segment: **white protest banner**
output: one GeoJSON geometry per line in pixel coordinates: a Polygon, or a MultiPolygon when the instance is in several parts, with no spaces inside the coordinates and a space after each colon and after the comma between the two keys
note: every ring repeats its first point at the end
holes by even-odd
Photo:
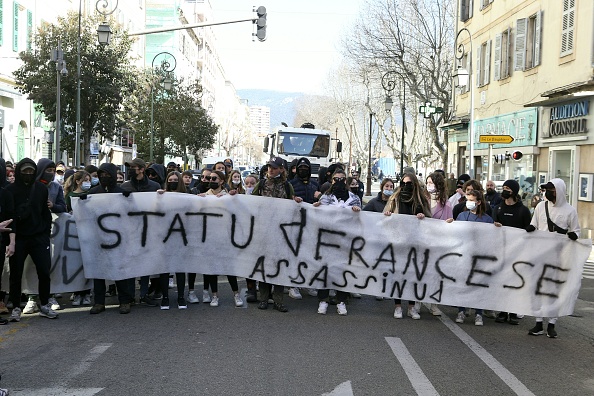
{"type": "MultiPolygon", "coordinates": [[[[65,293],[86,290],[92,288],[92,282],[84,277],[82,258],[77,233],[76,224],[72,215],[66,213],[62,213],[58,215],[53,215],[53,221],[50,239],[51,247],[52,263],[50,271],[51,282],[50,293],[65,293]]],[[[36,268],[30,256],[26,258],[22,281],[22,292],[28,294],[38,294],[38,280],[36,268]]],[[[2,290],[9,291],[9,277],[10,273],[9,260],[5,259],[2,281],[2,290]]]]}
{"type": "Polygon", "coordinates": [[[239,276],[288,286],[335,289],[379,296],[496,310],[539,316],[560,316],[571,314],[580,286],[582,269],[591,249],[591,240],[572,241],[564,235],[537,231],[529,234],[523,230],[471,222],[454,222],[450,224],[434,219],[419,220],[415,216],[395,215],[388,217],[378,213],[356,212],[345,208],[317,207],[288,200],[250,196],[203,197],[177,193],[134,193],[128,197],[113,194],[91,195],[85,200],[73,199],[74,214],[78,227],[86,278],[120,279],[167,272],[190,272],[239,276]]]}

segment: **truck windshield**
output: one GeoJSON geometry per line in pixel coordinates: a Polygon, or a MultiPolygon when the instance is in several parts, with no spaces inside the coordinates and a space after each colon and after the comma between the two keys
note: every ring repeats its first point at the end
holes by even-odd
{"type": "Polygon", "coordinates": [[[327,135],[309,134],[290,132],[279,132],[278,149],[278,154],[320,157],[327,157],[329,153],[330,141],[330,137],[327,135]]]}

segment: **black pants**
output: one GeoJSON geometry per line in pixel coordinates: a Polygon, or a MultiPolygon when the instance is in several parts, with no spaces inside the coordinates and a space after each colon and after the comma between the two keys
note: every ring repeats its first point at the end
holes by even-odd
{"type": "MultiPolygon", "coordinates": [[[[128,304],[132,302],[133,298],[130,289],[130,283],[135,281],[128,279],[115,281],[117,292],[119,304],[128,304]]],[[[106,284],[105,280],[101,279],[94,279],[94,303],[97,304],[105,305],[106,284]]]]}
{"type": "MultiPolygon", "coordinates": [[[[204,283],[204,290],[208,290],[208,286],[210,289],[213,293],[218,293],[218,275],[204,275],[205,282],[204,283]]],[[[237,277],[228,275],[227,278],[233,292],[238,292],[238,286],[237,277]]]]}
{"type": "MultiPolygon", "coordinates": [[[[178,298],[184,297],[185,288],[186,274],[184,273],[175,273],[176,277],[177,287],[178,298]]],[[[163,298],[168,298],[169,273],[160,274],[160,284],[163,291],[163,298]]]]}
{"type": "Polygon", "coordinates": [[[38,292],[41,305],[47,305],[50,294],[50,277],[51,259],[50,240],[49,235],[36,235],[36,236],[17,238],[15,244],[15,254],[9,258],[10,274],[10,300],[15,307],[20,307],[21,300],[22,280],[25,262],[26,258],[30,255],[36,267],[39,285],[38,292]]]}
{"type": "MultiPolygon", "coordinates": [[[[349,293],[343,291],[337,290],[336,293],[336,297],[339,303],[343,303],[346,302],[349,293]]],[[[323,290],[318,290],[318,300],[320,301],[324,301],[328,300],[329,296],[329,289],[321,289],[323,290]]]]}
{"type": "MultiPolygon", "coordinates": [[[[270,288],[272,285],[261,281],[259,283],[260,299],[261,303],[265,301],[267,302],[270,296],[270,288]]],[[[282,304],[284,297],[284,286],[273,285],[274,289],[273,288],[272,297],[275,304],[282,304]]]]}

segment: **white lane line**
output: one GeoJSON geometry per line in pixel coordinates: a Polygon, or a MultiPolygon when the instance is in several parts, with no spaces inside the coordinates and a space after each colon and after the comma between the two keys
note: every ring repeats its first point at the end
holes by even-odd
{"type": "Polygon", "coordinates": [[[322,396],[354,396],[352,388],[351,383],[350,381],[346,381],[339,385],[331,392],[322,394],[322,396]]]}
{"type": "Polygon", "coordinates": [[[403,368],[413,387],[418,395],[427,396],[434,395],[439,396],[439,394],[425,375],[420,367],[409,352],[400,338],[394,337],[384,337],[403,368]]]}
{"type": "Polygon", "coordinates": [[[88,355],[84,357],[82,361],[67,374],[60,382],[59,387],[65,387],[68,382],[77,377],[81,375],[89,369],[92,363],[96,360],[108,349],[114,344],[111,343],[106,343],[102,344],[98,344],[90,350],[88,355]]]}
{"type": "Polygon", "coordinates": [[[463,330],[446,316],[443,315],[439,318],[446,327],[447,327],[467,346],[500,378],[504,383],[510,387],[515,394],[523,396],[535,396],[526,386],[471,337],[463,330]]]}
{"type": "Polygon", "coordinates": [[[11,390],[9,395],[20,396],[92,396],[102,391],[105,388],[62,388],[57,388],[28,389],[15,390],[11,390]]]}

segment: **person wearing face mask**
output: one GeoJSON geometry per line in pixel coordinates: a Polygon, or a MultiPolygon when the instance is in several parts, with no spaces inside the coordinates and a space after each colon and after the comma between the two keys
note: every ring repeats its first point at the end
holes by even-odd
{"type": "MultiPolygon", "coordinates": [[[[1,224],[14,221],[14,200],[12,194],[5,189],[9,182],[6,180],[0,180],[0,220],[1,224]]],[[[10,229],[11,230],[3,230],[0,239],[0,251],[5,253],[5,257],[9,257],[14,254],[15,242],[15,235],[14,230],[10,229]]],[[[10,313],[4,301],[6,294],[1,284],[4,265],[4,261],[0,266],[0,314],[10,313]]],[[[0,157],[0,174],[6,172],[4,159],[0,157]]],[[[8,320],[6,319],[0,318],[0,325],[8,324],[8,320]]]]}
{"type": "Polygon", "coordinates": [[[200,179],[200,183],[197,183],[191,192],[195,195],[199,194],[206,193],[210,187],[209,186],[209,182],[210,184],[209,178],[211,173],[210,169],[205,168],[201,170],[200,179]]]}
{"type": "MultiPolygon", "coordinates": [[[[483,189],[481,185],[477,180],[471,179],[464,183],[461,190],[464,191],[464,195],[459,199],[459,203],[453,206],[453,214],[452,218],[457,219],[458,215],[467,209],[466,205],[467,195],[470,191],[479,191],[484,194],[483,189]]],[[[492,210],[490,205],[486,205],[486,212],[490,217],[492,214],[492,210]]]]}
{"type": "MultiPolygon", "coordinates": [[[[572,241],[578,240],[580,233],[580,226],[576,209],[569,204],[566,199],[566,184],[561,178],[555,178],[544,184],[540,185],[540,189],[545,191],[545,200],[540,202],[536,207],[529,226],[525,228],[527,232],[532,232],[536,230],[542,231],[555,232],[565,235],[572,241]]],[[[537,317],[535,326],[529,330],[529,335],[537,336],[544,334],[543,323],[543,317],[537,317]]],[[[557,338],[557,333],[555,329],[557,318],[548,318],[548,323],[546,333],[547,337],[552,338],[557,338]]]]}
{"type": "Polygon", "coordinates": [[[67,206],[64,198],[65,194],[62,185],[54,180],[56,169],[55,163],[51,160],[46,158],[41,158],[37,164],[37,175],[36,179],[47,186],[48,192],[48,200],[47,204],[52,213],[63,213],[67,211],[67,206]]]}
{"type": "MultiPolygon", "coordinates": [[[[99,185],[91,188],[87,194],[122,193],[123,191],[117,183],[119,170],[115,164],[109,163],[102,163],[97,172],[99,180],[99,185]]],[[[115,286],[117,293],[119,304],[119,310],[120,314],[126,314],[131,311],[130,307],[133,299],[133,295],[129,289],[130,283],[133,283],[133,279],[115,280],[115,286]]],[[[98,314],[105,311],[106,283],[105,279],[93,279],[94,299],[94,304],[90,310],[90,314],[98,314]]]]}
{"type": "Polygon", "coordinates": [[[168,172],[162,164],[151,164],[146,170],[146,174],[149,180],[153,181],[159,184],[163,189],[165,186],[165,176],[168,172]]]}
{"type": "Polygon", "coordinates": [[[84,170],[90,174],[91,178],[91,186],[94,187],[98,185],[99,183],[98,175],[97,173],[98,169],[99,168],[94,165],[88,165],[84,167],[84,170]]]}
{"type": "MultiPolygon", "coordinates": [[[[493,224],[494,222],[492,218],[486,212],[487,206],[482,192],[478,190],[467,191],[465,205],[467,210],[460,213],[456,219],[456,221],[465,221],[489,223],[493,224]]],[[[475,326],[483,326],[483,309],[475,309],[476,314],[475,317],[475,326]]],[[[458,314],[455,320],[458,323],[464,323],[466,315],[465,311],[466,311],[465,307],[458,307],[458,314]]],[[[452,218],[446,220],[447,223],[451,223],[455,220],[452,218]]]]}
{"type": "MultiPolygon", "coordinates": [[[[257,294],[256,281],[252,279],[246,279],[246,285],[247,289],[246,296],[246,301],[249,303],[253,303],[257,302],[257,294]]],[[[245,195],[251,195],[254,189],[258,182],[257,176],[253,174],[247,176],[244,180],[245,188],[245,195]]]]}
{"type": "Polygon", "coordinates": [[[252,194],[255,187],[258,182],[258,178],[255,174],[251,174],[244,178],[245,189],[245,193],[246,195],[250,195],[252,194]]]}
{"type": "Polygon", "coordinates": [[[439,172],[435,172],[426,177],[426,189],[428,194],[429,194],[432,218],[437,219],[445,220],[453,217],[453,213],[452,208],[447,198],[447,194],[445,182],[443,175],[439,172]]]}
{"type": "MultiPolygon", "coordinates": [[[[360,172],[357,170],[353,170],[351,174],[352,177],[357,181],[358,185],[357,195],[358,195],[362,203],[363,201],[363,196],[365,189],[364,183],[360,180],[360,172]]],[[[383,177],[379,183],[383,182],[384,178],[383,177]]]]}
{"type": "Polygon", "coordinates": [[[12,194],[14,200],[15,218],[11,226],[15,233],[15,247],[14,254],[9,258],[10,274],[10,299],[14,307],[9,321],[20,322],[22,312],[20,308],[21,300],[21,285],[25,259],[30,255],[37,269],[40,304],[40,316],[53,319],[59,316],[52,308],[49,302],[50,294],[50,271],[51,263],[50,236],[52,220],[50,211],[47,204],[48,198],[48,188],[42,183],[36,180],[37,165],[30,158],[25,158],[16,165],[15,172],[15,183],[8,185],[5,189],[12,194]]]}
{"type": "Polygon", "coordinates": [[[237,170],[232,170],[229,175],[227,182],[231,189],[230,192],[233,191],[240,194],[245,194],[245,190],[242,184],[241,179],[241,173],[237,170]]]}
{"type": "Polygon", "coordinates": [[[502,201],[502,199],[501,195],[497,192],[496,191],[496,186],[494,182],[490,180],[486,182],[486,189],[485,198],[487,205],[489,205],[492,209],[499,205],[502,201]]]}
{"type": "Polygon", "coordinates": [[[379,213],[383,213],[386,204],[390,197],[394,192],[394,181],[390,178],[384,178],[380,185],[380,191],[377,196],[372,199],[367,203],[363,209],[363,211],[370,211],[379,213]]]}
{"type": "Polygon", "coordinates": [[[456,182],[456,189],[454,194],[450,196],[449,200],[450,204],[453,208],[464,199],[465,194],[465,190],[463,189],[463,185],[472,178],[467,174],[463,174],[458,177],[458,179],[456,182]]]}
{"type": "MultiPolygon", "coordinates": [[[[504,200],[497,206],[493,210],[493,218],[495,226],[501,227],[502,226],[525,229],[530,225],[531,219],[531,215],[529,210],[522,202],[519,195],[520,184],[515,180],[511,179],[504,182],[501,196],[504,200]]],[[[519,325],[518,316],[514,313],[500,312],[496,318],[496,323],[504,323],[509,320],[509,323],[513,325],[519,325]]]]}
{"type": "MultiPolygon", "coordinates": [[[[319,183],[311,178],[311,164],[308,158],[302,157],[294,161],[294,164],[296,168],[295,174],[293,178],[288,181],[293,187],[295,196],[300,197],[305,202],[312,204],[320,197],[321,193],[319,190],[319,183]]],[[[296,299],[303,299],[299,288],[291,287],[289,290],[289,297],[296,299]]],[[[308,294],[317,296],[317,290],[313,289],[308,289],[308,294]]]]}
{"type": "MultiPolygon", "coordinates": [[[[395,193],[391,195],[384,209],[384,215],[389,216],[393,214],[415,215],[420,221],[426,217],[431,217],[431,212],[428,201],[426,197],[423,189],[420,185],[416,176],[414,173],[404,173],[400,182],[400,186],[395,193]]],[[[409,301],[408,312],[408,316],[415,320],[419,320],[421,306],[419,302],[413,301],[409,301]]],[[[395,299],[395,305],[394,318],[399,319],[403,318],[403,314],[400,299],[395,299]]]]}

